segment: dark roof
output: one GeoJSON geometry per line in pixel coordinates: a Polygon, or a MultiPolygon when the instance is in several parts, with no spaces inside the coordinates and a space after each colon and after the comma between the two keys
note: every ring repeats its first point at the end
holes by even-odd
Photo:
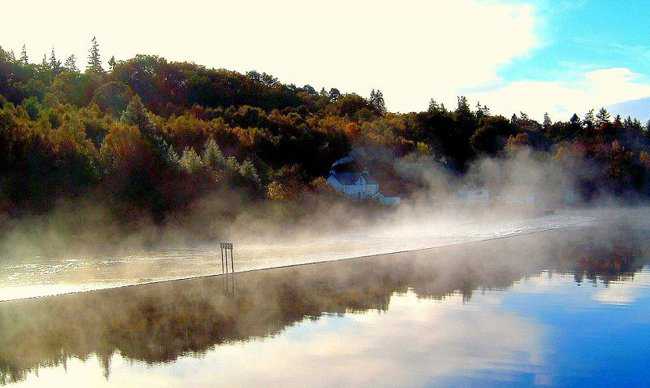
{"type": "MultiPolygon", "coordinates": [[[[361,173],[355,172],[340,172],[332,171],[331,175],[335,177],[341,184],[346,185],[355,185],[361,176],[365,174],[361,173]]],[[[365,175],[366,180],[368,184],[376,184],[378,183],[369,177],[370,176],[365,175]]]]}
{"type": "Polygon", "coordinates": [[[341,184],[346,185],[354,185],[358,179],[359,179],[360,175],[359,173],[345,172],[333,172],[332,174],[341,184]]]}

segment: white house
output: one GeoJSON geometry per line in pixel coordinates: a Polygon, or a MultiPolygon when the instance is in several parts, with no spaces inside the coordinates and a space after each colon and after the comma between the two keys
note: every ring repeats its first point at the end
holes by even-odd
{"type": "Polygon", "coordinates": [[[327,179],[327,183],[337,191],[342,193],[354,200],[376,200],[385,205],[396,205],[400,203],[400,197],[385,197],[379,190],[379,184],[370,177],[367,171],[359,172],[355,171],[352,167],[354,160],[352,156],[348,156],[339,160],[334,163],[327,179]]]}
{"type": "Polygon", "coordinates": [[[327,181],[334,189],[345,194],[350,197],[359,200],[363,200],[372,198],[379,193],[379,185],[369,177],[366,172],[359,173],[355,172],[341,172],[331,171],[327,181]]]}

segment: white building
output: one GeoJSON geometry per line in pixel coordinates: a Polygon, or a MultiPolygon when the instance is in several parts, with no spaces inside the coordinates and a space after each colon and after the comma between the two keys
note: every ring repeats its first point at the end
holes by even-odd
{"type": "Polygon", "coordinates": [[[360,172],[354,171],[349,166],[354,163],[354,159],[349,156],[339,160],[334,163],[327,179],[327,183],[337,191],[342,193],[354,200],[376,200],[385,205],[396,205],[400,203],[400,197],[385,197],[379,190],[379,184],[370,177],[367,171],[360,172]]]}
{"type": "Polygon", "coordinates": [[[361,173],[351,172],[339,172],[331,171],[327,181],[334,189],[352,198],[359,200],[364,200],[372,198],[379,193],[379,187],[378,183],[370,179],[366,172],[361,173]]]}

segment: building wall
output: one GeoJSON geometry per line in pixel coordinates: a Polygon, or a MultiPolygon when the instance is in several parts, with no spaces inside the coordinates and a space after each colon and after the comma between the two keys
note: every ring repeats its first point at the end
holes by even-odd
{"type": "Polygon", "coordinates": [[[361,200],[371,198],[379,192],[379,188],[378,184],[368,184],[361,182],[360,184],[352,185],[343,185],[336,179],[331,175],[327,180],[328,184],[338,191],[343,193],[352,198],[361,200]]]}

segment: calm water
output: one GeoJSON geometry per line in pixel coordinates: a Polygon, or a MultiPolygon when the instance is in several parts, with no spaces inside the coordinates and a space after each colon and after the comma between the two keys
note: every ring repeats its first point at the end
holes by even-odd
{"type": "MultiPolygon", "coordinates": [[[[259,239],[255,234],[247,235],[248,240],[236,238],[237,271],[267,268],[418,249],[492,239],[572,226],[596,223],[598,219],[626,218],[642,215],[650,220],[650,209],[621,211],[617,209],[616,213],[580,211],[564,211],[549,215],[539,215],[533,218],[516,216],[483,219],[479,217],[457,216],[452,220],[439,215],[406,223],[384,223],[341,231],[330,231],[317,234],[276,236],[272,239],[259,239]]],[[[108,288],[214,274],[221,269],[217,266],[219,247],[211,244],[190,249],[160,249],[144,251],[129,251],[122,255],[105,255],[97,252],[92,256],[54,256],[48,257],[24,255],[8,260],[0,256],[0,301],[108,288]]]]}
{"type": "Polygon", "coordinates": [[[227,386],[571,386],[647,386],[650,381],[650,254],[647,244],[649,232],[612,226],[555,231],[412,253],[244,273],[229,277],[214,277],[22,301],[0,302],[0,383],[12,386],[120,387],[227,386]]]}

